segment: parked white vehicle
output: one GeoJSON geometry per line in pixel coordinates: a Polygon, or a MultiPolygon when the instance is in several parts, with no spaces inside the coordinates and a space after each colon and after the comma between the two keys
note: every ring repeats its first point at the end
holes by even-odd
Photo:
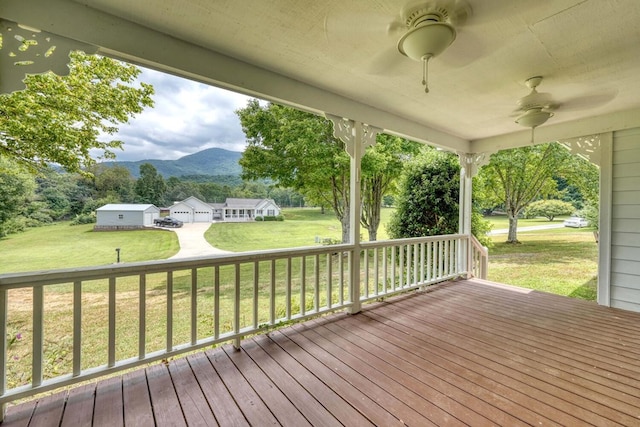
{"type": "Polygon", "coordinates": [[[588,226],[588,222],[586,219],[578,217],[571,217],[566,220],[563,223],[565,227],[570,227],[579,228],[588,226]]]}

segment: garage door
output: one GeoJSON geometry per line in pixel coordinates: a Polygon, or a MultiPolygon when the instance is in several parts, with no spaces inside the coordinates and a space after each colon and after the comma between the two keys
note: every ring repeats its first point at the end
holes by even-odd
{"type": "Polygon", "coordinates": [[[194,222],[211,222],[212,218],[211,217],[211,212],[209,211],[196,211],[194,215],[194,222]]]}
{"type": "Polygon", "coordinates": [[[154,217],[156,216],[158,216],[153,213],[144,212],[144,224],[145,226],[149,226],[153,225],[154,217]]]}
{"type": "Polygon", "coordinates": [[[190,212],[186,211],[173,211],[170,216],[181,221],[185,223],[189,223],[192,222],[192,216],[190,212]]]}

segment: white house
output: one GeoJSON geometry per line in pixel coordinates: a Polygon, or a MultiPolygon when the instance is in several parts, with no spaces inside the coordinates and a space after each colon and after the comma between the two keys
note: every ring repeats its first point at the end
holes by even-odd
{"type": "Polygon", "coordinates": [[[277,204],[271,199],[259,199],[227,198],[224,203],[207,203],[202,201],[195,197],[190,197],[174,204],[168,209],[171,216],[186,223],[197,222],[210,222],[214,220],[225,221],[246,221],[255,220],[256,217],[275,216],[280,215],[281,210],[277,204]]]}
{"type": "Polygon", "coordinates": [[[257,217],[271,217],[280,215],[281,210],[277,204],[272,199],[254,199],[232,198],[227,198],[225,203],[211,204],[214,209],[214,219],[226,221],[234,221],[253,220],[257,217]]]}
{"type": "Polygon", "coordinates": [[[170,216],[187,223],[198,222],[211,222],[213,218],[213,209],[211,205],[204,202],[193,196],[175,203],[169,208],[170,216]]]}
{"type": "Polygon", "coordinates": [[[152,204],[108,204],[101,207],[96,210],[96,221],[95,230],[125,229],[130,229],[141,228],[149,226],[153,226],[154,220],[159,217],[160,209],[152,204]]]}

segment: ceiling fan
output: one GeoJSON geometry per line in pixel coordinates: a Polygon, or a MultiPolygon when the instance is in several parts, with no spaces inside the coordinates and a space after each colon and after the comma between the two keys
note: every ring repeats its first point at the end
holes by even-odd
{"type": "MultiPolygon", "coordinates": [[[[327,40],[346,38],[353,40],[362,39],[371,44],[375,43],[377,53],[372,56],[363,71],[368,74],[388,74],[402,64],[404,57],[423,63],[423,84],[425,92],[429,92],[428,79],[428,64],[430,59],[443,53],[456,39],[459,29],[471,15],[471,9],[465,0],[411,0],[393,17],[376,13],[366,13],[358,18],[366,21],[371,25],[354,27],[352,18],[325,16],[324,29],[327,40]]],[[[455,52],[447,55],[448,59],[460,63],[466,63],[477,56],[478,48],[474,38],[467,38],[463,43],[457,42],[455,52]]]]}
{"type": "Polygon", "coordinates": [[[529,77],[525,82],[526,86],[530,88],[531,92],[517,101],[518,108],[515,112],[519,114],[515,121],[519,125],[531,128],[531,141],[533,144],[534,138],[534,132],[535,128],[543,124],[554,115],[553,110],[557,109],[560,105],[553,101],[551,95],[547,93],[541,93],[536,90],[541,83],[544,77],[540,76],[529,77]]]}
{"type": "Polygon", "coordinates": [[[397,42],[397,48],[400,53],[416,61],[421,61],[423,65],[423,73],[422,84],[425,89],[425,93],[429,93],[428,76],[428,63],[430,59],[437,56],[446,50],[456,39],[456,27],[462,24],[471,13],[471,9],[467,3],[461,0],[432,0],[410,3],[401,13],[401,18],[406,30],[397,42]]]}

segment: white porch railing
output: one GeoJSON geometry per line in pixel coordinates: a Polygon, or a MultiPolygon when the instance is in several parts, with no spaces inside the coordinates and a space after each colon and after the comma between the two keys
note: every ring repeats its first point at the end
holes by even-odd
{"type": "Polygon", "coordinates": [[[470,267],[470,272],[472,276],[482,279],[487,279],[488,269],[488,248],[484,246],[480,243],[476,237],[471,236],[471,240],[470,267]]]}
{"type": "Polygon", "coordinates": [[[459,267],[472,264],[457,259],[470,240],[464,234],[360,243],[360,266],[352,266],[355,245],[340,245],[230,254],[213,257],[158,261],[61,270],[0,275],[0,356],[0,404],[59,387],[223,342],[240,339],[284,322],[307,318],[353,306],[350,298],[352,287],[364,302],[472,273],[459,267]],[[351,268],[360,269],[360,283],[351,283],[351,268]],[[15,333],[20,332],[22,338],[16,346],[15,333]]]}

